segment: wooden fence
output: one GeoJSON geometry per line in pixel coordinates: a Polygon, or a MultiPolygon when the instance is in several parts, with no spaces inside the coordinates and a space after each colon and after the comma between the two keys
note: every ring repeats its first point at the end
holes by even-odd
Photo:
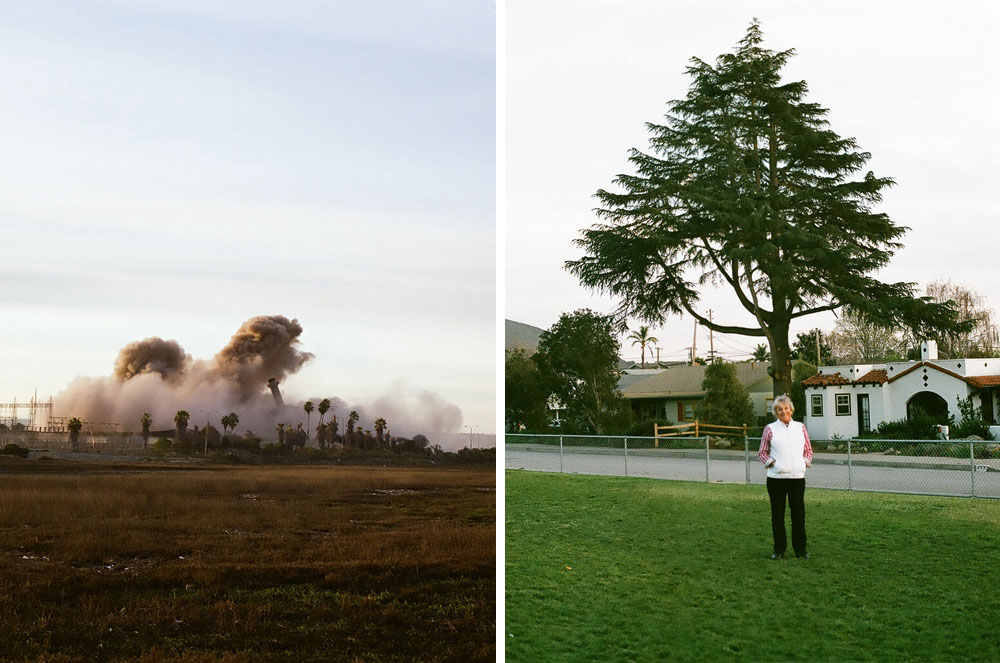
{"type": "Polygon", "coordinates": [[[654,431],[655,445],[658,449],[659,438],[688,436],[697,438],[703,435],[712,435],[722,437],[743,437],[747,435],[748,428],[746,424],[739,426],[726,426],[703,423],[696,420],[694,422],[667,426],[654,424],[654,431]]]}

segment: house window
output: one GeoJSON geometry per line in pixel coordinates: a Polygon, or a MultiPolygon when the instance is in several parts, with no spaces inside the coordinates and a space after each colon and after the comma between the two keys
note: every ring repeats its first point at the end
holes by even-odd
{"type": "Polygon", "coordinates": [[[667,405],[665,401],[646,401],[634,400],[632,402],[634,411],[639,419],[653,419],[662,420],[668,418],[667,405]]]}
{"type": "Polygon", "coordinates": [[[693,411],[694,407],[694,402],[677,402],[677,422],[693,421],[694,417],[693,411]]]}
{"type": "Polygon", "coordinates": [[[850,394],[836,394],[836,416],[849,416],[851,413],[851,409],[850,394]]]}
{"type": "Polygon", "coordinates": [[[815,394],[811,396],[811,410],[810,415],[814,417],[823,417],[823,400],[821,394],[815,394]]]}

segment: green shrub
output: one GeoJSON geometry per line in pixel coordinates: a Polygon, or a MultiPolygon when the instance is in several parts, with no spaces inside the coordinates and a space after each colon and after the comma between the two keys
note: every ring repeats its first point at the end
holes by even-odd
{"type": "Polygon", "coordinates": [[[150,447],[151,453],[159,455],[164,455],[171,452],[173,449],[173,442],[170,438],[160,437],[150,447]]]}
{"type": "Polygon", "coordinates": [[[921,440],[929,440],[938,438],[938,420],[919,408],[914,408],[911,418],[882,422],[876,428],[876,437],[882,439],[921,440]]]}
{"type": "Polygon", "coordinates": [[[629,436],[653,437],[654,433],[654,425],[666,426],[673,425],[673,422],[663,418],[646,418],[641,420],[633,421],[628,427],[626,433],[629,436]]]}
{"type": "Polygon", "coordinates": [[[971,395],[964,399],[958,399],[958,404],[961,415],[961,420],[953,426],[949,436],[953,439],[963,439],[974,435],[986,440],[991,440],[995,439],[989,429],[989,425],[983,418],[982,408],[974,406],[971,395]]]}
{"type": "Polygon", "coordinates": [[[27,458],[29,454],[29,449],[12,443],[8,443],[0,450],[0,454],[16,456],[23,458],[27,458]]]}

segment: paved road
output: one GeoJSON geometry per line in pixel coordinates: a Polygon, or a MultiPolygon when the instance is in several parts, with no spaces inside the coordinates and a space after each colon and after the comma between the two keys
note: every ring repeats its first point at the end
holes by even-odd
{"type": "MultiPolygon", "coordinates": [[[[744,452],[721,452],[713,450],[707,465],[703,453],[692,450],[685,452],[630,452],[627,458],[622,449],[595,449],[567,448],[561,455],[557,446],[550,449],[508,443],[505,447],[506,468],[539,471],[656,478],[677,480],[764,484],[765,471],[752,453],[747,465],[744,452]]],[[[965,496],[975,495],[979,497],[1000,497],[1000,472],[996,462],[980,466],[980,471],[972,472],[970,461],[950,458],[888,456],[876,458],[862,457],[847,464],[846,456],[838,454],[815,454],[813,467],[807,472],[807,484],[816,487],[886,492],[897,492],[965,496]]]]}

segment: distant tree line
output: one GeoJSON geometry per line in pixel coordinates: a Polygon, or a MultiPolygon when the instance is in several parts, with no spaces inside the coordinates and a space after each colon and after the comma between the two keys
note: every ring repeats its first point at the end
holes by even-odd
{"type": "MultiPolygon", "coordinates": [[[[618,390],[619,376],[617,331],[610,318],[585,309],[564,313],[552,327],[541,334],[537,350],[533,354],[519,348],[508,351],[505,358],[505,423],[507,431],[516,432],[650,436],[654,424],[668,425],[673,422],[666,416],[646,416],[636,413],[618,390]]],[[[747,389],[737,380],[735,365],[718,361],[707,368],[702,387],[707,394],[696,410],[696,416],[703,421],[724,425],[757,424],[747,389]]],[[[627,338],[643,348],[657,340],[649,334],[649,328],[643,326],[627,338]]]]}
{"type": "MultiPolygon", "coordinates": [[[[305,428],[300,421],[294,425],[280,422],[275,427],[277,443],[267,442],[250,429],[239,435],[234,432],[240,421],[238,413],[232,412],[220,417],[221,431],[209,423],[200,430],[198,426],[188,429],[191,416],[187,410],[178,410],[173,417],[174,428],[172,437],[163,437],[150,444],[152,418],[149,412],[143,412],[140,418],[144,449],[190,453],[205,450],[243,449],[253,451],[265,449],[268,445],[286,450],[303,449],[309,440],[308,426],[314,407],[310,400],[302,406],[308,420],[305,428]]],[[[360,415],[353,409],[342,426],[335,414],[328,421],[323,420],[331,406],[330,399],[324,398],[318,404],[319,422],[315,429],[317,445],[322,449],[331,449],[338,445],[342,448],[366,450],[373,449],[386,449],[402,451],[439,450],[438,445],[433,445],[425,435],[417,434],[411,438],[399,437],[390,434],[387,421],[381,417],[375,419],[370,430],[359,424],[360,415]]],[[[68,419],[67,427],[71,448],[79,450],[79,436],[85,424],[78,416],[68,419]]]]}

